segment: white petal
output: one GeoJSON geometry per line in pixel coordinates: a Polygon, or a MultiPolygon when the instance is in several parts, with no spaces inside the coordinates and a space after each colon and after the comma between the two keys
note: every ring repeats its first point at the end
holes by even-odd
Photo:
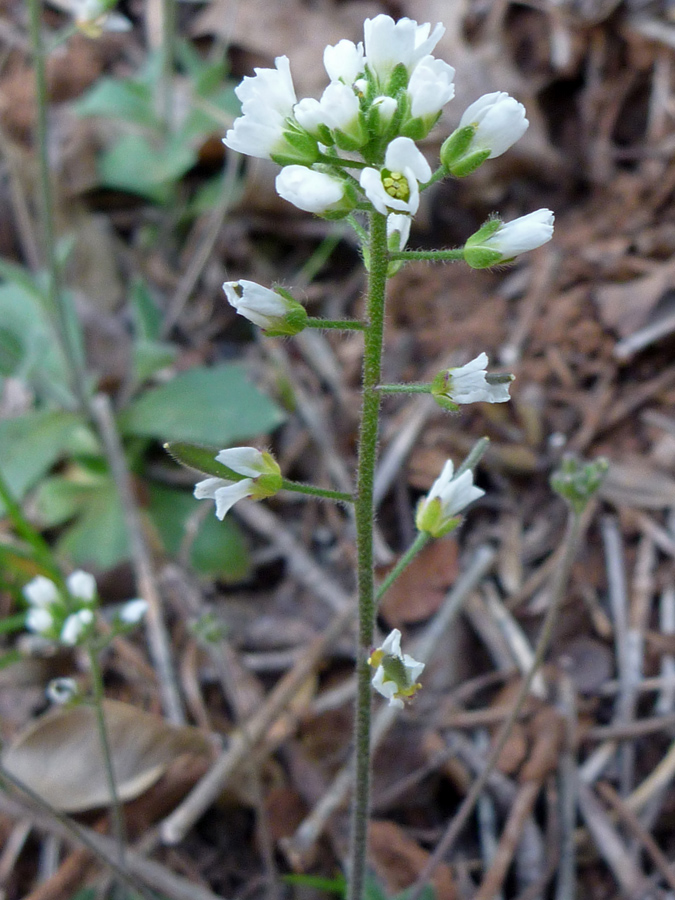
{"type": "Polygon", "coordinates": [[[256,478],[265,471],[265,464],[261,451],[252,447],[240,447],[221,450],[214,459],[238,474],[252,478],[256,478]]]}
{"type": "Polygon", "coordinates": [[[344,186],[343,182],[324,173],[314,171],[299,165],[290,165],[284,167],[276,178],[275,185],[280,196],[300,209],[317,214],[325,213],[340,203],[344,196],[344,186]]]}
{"type": "Polygon", "coordinates": [[[391,171],[403,172],[409,168],[419,182],[426,182],[431,178],[432,172],[429,164],[412,139],[405,137],[399,137],[391,141],[387,148],[385,155],[385,167],[391,171]]]}
{"type": "Polygon", "coordinates": [[[228,511],[237,501],[245,498],[251,496],[254,483],[252,479],[246,478],[238,482],[218,488],[215,493],[216,511],[216,516],[221,520],[223,520],[228,511]]]}
{"type": "Polygon", "coordinates": [[[193,494],[196,499],[210,499],[215,500],[216,491],[221,488],[229,485],[232,483],[222,478],[214,477],[213,476],[196,483],[193,494]]]}
{"type": "Polygon", "coordinates": [[[400,647],[401,639],[401,633],[399,629],[393,629],[384,641],[380,649],[387,655],[398,657],[402,656],[400,647]]]}

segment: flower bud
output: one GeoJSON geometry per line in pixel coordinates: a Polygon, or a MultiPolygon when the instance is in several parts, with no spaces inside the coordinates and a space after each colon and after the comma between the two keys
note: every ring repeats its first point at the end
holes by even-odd
{"type": "Polygon", "coordinates": [[[479,269],[509,262],[523,253],[537,248],[550,240],[553,235],[554,213],[547,209],[541,209],[507,223],[503,223],[499,218],[490,219],[473,235],[467,240],[464,250],[464,259],[470,267],[479,269]]]}
{"type": "Polygon", "coordinates": [[[457,477],[453,477],[454,469],[452,461],[448,460],[445,465],[440,476],[434,483],[428,495],[419,502],[416,513],[416,526],[419,531],[428,533],[435,538],[440,538],[455,529],[460,523],[459,513],[469,504],[484,494],[483,490],[473,485],[473,474],[469,469],[457,477]]]}
{"type": "Polygon", "coordinates": [[[242,279],[235,282],[227,282],[223,284],[223,289],[229,302],[238,313],[263,329],[268,336],[290,336],[298,333],[304,329],[308,315],[303,306],[280,289],[270,290],[254,282],[242,279]]]}

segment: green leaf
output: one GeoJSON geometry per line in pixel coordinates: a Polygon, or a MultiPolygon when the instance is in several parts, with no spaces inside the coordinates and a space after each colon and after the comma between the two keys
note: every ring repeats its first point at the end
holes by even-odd
{"type": "Polygon", "coordinates": [[[244,367],[234,364],[225,364],[212,368],[196,368],[181,374],[165,385],[145,393],[120,414],[118,425],[124,434],[151,437],[164,441],[185,441],[222,448],[255,435],[268,432],[277,427],[284,419],[283,411],[247,379],[244,367]]]}
{"type": "Polygon", "coordinates": [[[15,498],[19,500],[46,474],[62,455],[75,430],[81,426],[83,420],[74,413],[59,411],[43,411],[5,420],[0,422],[0,445],[3,449],[0,459],[0,470],[15,498]]]}
{"type": "MultiPolygon", "coordinates": [[[[212,511],[201,523],[191,548],[190,561],[193,568],[202,575],[218,578],[229,583],[235,583],[244,580],[250,572],[250,560],[247,546],[241,531],[233,519],[229,517],[219,523],[212,511]]],[[[168,554],[177,557],[185,536],[188,519],[198,511],[199,505],[193,496],[184,491],[155,485],[149,487],[150,499],[149,513],[168,554]]]]}
{"type": "Polygon", "coordinates": [[[79,101],[74,104],[75,112],[82,117],[97,116],[121,120],[156,129],[161,128],[161,123],[155,115],[152,91],[149,85],[141,83],[133,79],[123,79],[104,78],[97,81],[91,89],[79,101]]]}
{"type": "Polygon", "coordinates": [[[101,157],[99,168],[101,183],[105,186],[138,194],[159,203],[165,203],[171,199],[175,183],[194,165],[197,159],[197,152],[176,139],[170,140],[163,146],[152,143],[139,134],[131,134],[123,137],[101,157]]]}

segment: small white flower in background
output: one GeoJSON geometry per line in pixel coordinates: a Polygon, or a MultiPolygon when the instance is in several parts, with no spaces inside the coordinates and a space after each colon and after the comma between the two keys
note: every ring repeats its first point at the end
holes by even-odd
{"type": "Polygon", "coordinates": [[[443,144],[440,155],[441,162],[447,171],[458,177],[464,177],[480,166],[485,160],[498,157],[504,153],[523,136],[529,125],[524,106],[505,92],[495,92],[483,96],[469,106],[462,116],[458,127],[443,144]]]}
{"type": "Polygon", "coordinates": [[[128,31],[131,27],[130,21],[125,17],[112,9],[115,5],[115,0],[53,0],[54,4],[66,12],[73,16],[75,27],[89,38],[99,38],[104,31],[115,32],[128,31]]]}
{"type": "Polygon", "coordinates": [[[488,357],[484,352],[463,366],[448,369],[438,374],[431,384],[431,393],[439,404],[455,412],[460,404],[469,404],[478,402],[499,403],[509,401],[509,385],[514,379],[514,375],[494,376],[487,374],[488,357]]]}
{"type": "Polygon", "coordinates": [[[413,118],[436,116],[445,104],[454,97],[455,89],[453,82],[455,69],[444,61],[429,55],[422,58],[413,71],[409,81],[407,91],[411,101],[411,114],[413,118]]]}
{"type": "Polygon", "coordinates": [[[49,700],[53,703],[60,705],[66,704],[77,697],[80,693],[78,684],[74,679],[66,677],[60,677],[50,681],[46,689],[46,693],[49,700]]]}
{"type": "Polygon", "coordinates": [[[329,45],[325,48],[323,58],[325,68],[331,81],[339,81],[351,86],[364,71],[365,67],[363,43],[356,45],[351,41],[342,38],[336,45],[329,45]]]}
{"type": "Polygon", "coordinates": [[[429,55],[445,32],[445,27],[438,23],[430,35],[431,27],[430,23],[419,25],[413,20],[404,17],[395,22],[391,17],[383,14],[364,21],[364,41],[367,66],[383,87],[397,65],[403,64],[409,75],[421,59],[429,55]]]}
{"type": "Polygon", "coordinates": [[[230,479],[211,477],[196,483],[193,495],[198,499],[213,499],[216,505],[216,516],[222,520],[233,505],[239,500],[249,497],[256,500],[271,496],[282,488],[282,479],[279,466],[269,453],[250,447],[224,449],[214,458],[232,472],[234,477],[230,479]],[[237,480],[235,475],[241,475],[241,479],[237,480]]]}
{"type": "Polygon", "coordinates": [[[59,599],[59,592],[54,582],[44,576],[37,576],[24,586],[23,593],[27,601],[32,607],[45,609],[56,603],[59,599]]]}
{"type": "Polygon", "coordinates": [[[148,605],[147,601],[141,598],[137,598],[126,603],[122,606],[119,612],[119,620],[126,625],[136,625],[143,619],[148,609],[148,605]]]}
{"type": "Polygon", "coordinates": [[[269,289],[249,280],[242,279],[235,282],[227,282],[223,284],[223,289],[230,304],[238,313],[260,327],[269,335],[295,335],[304,328],[307,318],[306,312],[302,305],[278,291],[269,289]]]}
{"type": "Polygon", "coordinates": [[[281,197],[302,210],[320,215],[327,215],[332,213],[345,214],[351,210],[354,204],[347,197],[345,182],[326,173],[315,171],[300,165],[290,165],[284,167],[276,178],[275,182],[276,190],[281,197]]]}
{"type": "Polygon", "coordinates": [[[366,168],[361,172],[360,183],[368,199],[378,212],[385,215],[392,211],[397,212],[406,212],[414,216],[419,207],[419,183],[429,181],[432,173],[428,163],[413,141],[406,137],[397,137],[389,144],[386,151],[384,167],[380,170],[373,168],[366,168]]]}
{"type": "Polygon", "coordinates": [[[473,268],[486,268],[490,266],[507,263],[519,255],[539,247],[551,240],[554,228],[554,213],[547,209],[540,209],[507,223],[502,222],[498,217],[487,221],[483,227],[468,239],[465,245],[464,260],[473,268]]]}
{"type": "Polygon", "coordinates": [[[426,665],[401,652],[401,633],[398,629],[394,629],[379,648],[373,651],[368,660],[369,665],[376,670],[372,680],[372,687],[389,701],[389,705],[404,709],[404,701],[414,695],[422,687],[417,681],[426,665]]]}
{"type": "Polygon", "coordinates": [[[405,247],[409,237],[411,226],[411,217],[407,215],[397,213],[393,213],[387,216],[387,237],[388,247],[390,251],[401,252],[405,247]]]}
{"type": "Polygon", "coordinates": [[[26,615],[25,626],[29,631],[47,637],[54,631],[56,623],[54,616],[48,608],[40,607],[35,606],[29,609],[26,615]]]}
{"type": "Polygon", "coordinates": [[[88,634],[95,618],[92,610],[84,608],[73,613],[66,618],[61,631],[60,642],[68,646],[74,646],[80,642],[82,638],[88,634]]]}
{"type": "Polygon", "coordinates": [[[74,599],[79,600],[87,604],[91,604],[95,599],[97,595],[96,581],[92,575],[82,570],[76,570],[66,578],[66,585],[70,594],[74,599]]]}
{"type": "Polygon", "coordinates": [[[432,537],[439,538],[450,532],[459,525],[460,520],[458,515],[464,508],[475,500],[484,495],[485,491],[473,485],[473,473],[469,470],[454,478],[454,469],[452,461],[448,460],[445,464],[441,474],[432,486],[427,496],[421,499],[416,510],[416,526],[419,531],[429,533],[432,537]]]}

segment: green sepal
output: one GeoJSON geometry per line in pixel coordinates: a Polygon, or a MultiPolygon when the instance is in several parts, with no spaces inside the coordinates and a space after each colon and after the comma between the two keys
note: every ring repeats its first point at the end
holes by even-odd
{"type": "Polygon", "coordinates": [[[393,70],[385,89],[382,93],[394,98],[403,89],[407,89],[409,78],[406,66],[402,63],[398,63],[393,70]]]}
{"type": "Polygon", "coordinates": [[[456,129],[442,144],[440,152],[440,160],[441,164],[446,171],[449,171],[451,166],[460,161],[466,154],[475,134],[476,128],[474,125],[467,125],[456,129]]]}
{"type": "Polygon", "coordinates": [[[440,498],[436,497],[431,500],[423,498],[418,505],[415,522],[418,531],[427,533],[436,538],[440,538],[455,530],[461,522],[461,516],[445,518],[440,498]]]}
{"type": "Polygon", "coordinates": [[[197,471],[210,477],[218,477],[234,482],[242,480],[243,476],[233,471],[216,460],[215,456],[220,452],[220,448],[207,447],[186,442],[168,442],[163,445],[166,451],[178,464],[197,471]]]}
{"type": "Polygon", "coordinates": [[[484,269],[498,264],[502,264],[506,262],[500,252],[486,247],[465,247],[464,252],[464,260],[471,268],[478,269],[484,269]]]}
{"type": "MultiPolygon", "coordinates": [[[[285,316],[278,319],[274,325],[268,328],[262,329],[264,334],[269,337],[280,336],[293,336],[304,330],[308,318],[307,313],[303,306],[295,301],[291,300],[289,304],[289,310],[285,316]]],[[[275,289],[280,293],[279,289],[275,289]]]]}
{"type": "Polygon", "coordinates": [[[490,157],[490,148],[484,150],[478,151],[468,155],[448,169],[449,173],[458,178],[465,177],[471,174],[483,164],[490,157]]]}
{"type": "Polygon", "coordinates": [[[562,461],[560,468],[550,477],[551,488],[567,501],[577,515],[581,514],[588,503],[599,489],[608,471],[609,463],[605,458],[600,457],[588,463],[578,460],[571,455],[567,455],[562,461]]]}

